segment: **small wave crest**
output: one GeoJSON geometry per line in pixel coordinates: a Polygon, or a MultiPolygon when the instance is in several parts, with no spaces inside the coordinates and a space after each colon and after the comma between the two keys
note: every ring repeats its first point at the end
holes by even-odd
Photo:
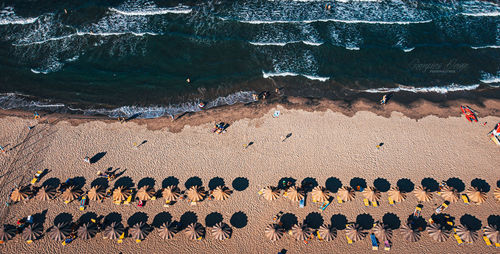
{"type": "Polygon", "coordinates": [[[268,72],[269,73],[263,72],[263,78],[281,77],[290,76],[302,76],[306,78],[311,80],[315,80],[324,82],[330,79],[330,77],[323,77],[311,75],[294,73],[292,72],[278,72],[274,73],[268,72]]]}
{"type": "Polygon", "coordinates": [[[417,93],[436,93],[445,94],[449,92],[463,91],[476,90],[479,86],[478,84],[472,85],[461,85],[451,84],[453,85],[445,86],[422,87],[405,86],[403,85],[393,88],[381,88],[361,90],[360,92],[375,93],[379,93],[398,92],[403,91],[417,93]]]}
{"type": "Polygon", "coordinates": [[[38,18],[26,18],[20,17],[15,14],[14,9],[13,7],[7,7],[1,10],[0,11],[0,25],[22,25],[34,23],[38,18]]]}
{"type": "Polygon", "coordinates": [[[491,84],[496,83],[500,83],[500,72],[497,72],[496,75],[488,73],[483,73],[480,80],[482,83],[491,84]]]}
{"type": "MultiPolygon", "coordinates": [[[[351,20],[335,19],[324,19],[302,20],[234,20],[241,23],[256,24],[266,24],[289,23],[304,23],[329,22],[345,23],[354,24],[369,24],[392,25],[406,25],[415,24],[430,23],[434,20],[407,21],[385,21],[363,20],[351,20]]],[[[221,20],[229,20],[225,18],[221,20]]]]}
{"type": "Polygon", "coordinates": [[[313,46],[320,46],[324,43],[320,42],[304,41],[291,41],[289,42],[249,42],[249,44],[257,46],[284,46],[289,44],[302,43],[306,45],[313,46]]]}

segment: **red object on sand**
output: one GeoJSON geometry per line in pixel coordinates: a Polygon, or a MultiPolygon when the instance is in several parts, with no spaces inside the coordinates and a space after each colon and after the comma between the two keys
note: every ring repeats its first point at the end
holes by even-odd
{"type": "Polygon", "coordinates": [[[468,106],[461,106],[462,113],[465,115],[466,119],[470,121],[471,122],[477,122],[478,120],[478,119],[474,111],[468,106]]]}

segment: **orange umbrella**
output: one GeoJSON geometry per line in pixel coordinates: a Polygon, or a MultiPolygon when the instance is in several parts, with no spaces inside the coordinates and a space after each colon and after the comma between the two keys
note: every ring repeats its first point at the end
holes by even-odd
{"type": "Polygon", "coordinates": [[[84,192],[80,189],[74,186],[69,186],[69,187],[65,189],[61,196],[61,197],[65,202],[69,202],[74,200],[81,196],[83,193],[84,192]]]}
{"type": "Polygon", "coordinates": [[[367,234],[367,232],[361,229],[360,225],[356,223],[354,224],[349,224],[346,228],[346,236],[350,238],[353,242],[358,241],[364,238],[367,234]]]}
{"type": "Polygon", "coordinates": [[[42,186],[38,191],[35,198],[42,201],[46,201],[54,198],[56,194],[56,190],[55,189],[50,187],[51,186],[42,186]]]}
{"type": "Polygon", "coordinates": [[[441,194],[441,196],[447,201],[451,202],[455,202],[459,200],[459,194],[457,190],[452,187],[446,186],[442,189],[441,194]]]}
{"type": "Polygon", "coordinates": [[[22,186],[24,187],[19,187],[15,188],[11,194],[11,200],[15,202],[23,201],[23,200],[27,199],[30,194],[31,196],[31,191],[29,187],[27,186],[22,186]]]}
{"type": "Polygon", "coordinates": [[[274,241],[278,240],[283,236],[284,232],[283,228],[277,224],[270,224],[266,227],[265,231],[265,235],[269,240],[274,241]]]}
{"type": "Polygon", "coordinates": [[[494,191],[494,195],[495,199],[498,199],[496,200],[500,201],[500,187],[497,187],[494,191]]]}
{"type": "Polygon", "coordinates": [[[127,200],[127,198],[131,195],[131,191],[127,188],[125,186],[121,186],[117,188],[113,191],[113,201],[116,202],[121,202],[127,200]]]}
{"type": "Polygon", "coordinates": [[[363,190],[363,196],[371,202],[378,202],[380,199],[381,195],[380,191],[379,191],[373,187],[368,187],[363,190]]]}
{"type": "Polygon", "coordinates": [[[388,192],[389,197],[394,201],[399,203],[406,199],[406,193],[402,193],[398,187],[392,187],[388,192]]]}
{"type": "Polygon", "coordinates": [[[411,242],[417,242],[420,238],[420,232],[416,229],[414,229],[410,226],[412,225],[405,224],[401,227],[400,231],[404,239],[411,242]]]}
{"type": "Polygon", "coordinates": [[[173,185],[169,186],[168,186],[163,190],[162,195],[168,203],[176,201],[180,196],[180,190],[177,186],[173,185]]]}
{"type": "Polygon", "coordinates": [[[200,240],[204,237],[205,233],[205,230],[203,226],[199,223],[191,223],[185,230],[185,234],[187,235],[190,240],[200,240]]]}
{"type": "Polygon", "coordinates": [[[162,239],[164,239],[164,240],[173,238],[176,233],[178,232],[177,228],[175,224],[170,222],[164,222],[159,229],[159,234],[162,239]]]}
{"type": "Polygon", "coordinates": [[[91,201],[99,201],[104,199],[105,195],[105,189],[101,186],[95,186],[91,188],[88,193],[88,196],[91,201]]]}
{"type": "Polygon", "coordinates": [[[227,224],[219,222],[213,227],[212,228],[212,235],[218,240],[223,240],[227,239],[231,237],[232,230],[231,229],[227,224]]]}
{"type": "Polygon", "coordinates": [[[426,229],[429,234],[434,240],[439,242],[443,242],[447,240],[451,233],[451,231],[446,229],[442,226],[435,223],[434,223],[429,226],[426,229]]]}
{"type": "Polygon", "coordinates": [[[292,228],[292,234],[294,238],[298,241],[303,241],[307,239],[312,233],[312,229],[305,224],[301,223],[297,223],[299,224],[295,224],[292,228]]]}

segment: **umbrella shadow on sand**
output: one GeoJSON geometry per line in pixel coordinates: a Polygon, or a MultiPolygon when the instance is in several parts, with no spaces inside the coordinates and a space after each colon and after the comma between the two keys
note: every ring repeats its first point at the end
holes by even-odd
{"type": "Polygon", "coordinates": [[[179,181],[176,177],[172,176],[170,176],[166,178],[162,181],[162,188],[165,188],[169,186],[177,186],[179,185],[179,181]]]}
{"type": "Polygon", "coordinates": [[[246,214],[244,212],[240,211],[233,214],[230,220],[231,225],[236,228],[244,228],[248,223],[248,218],[246,214]]]}
{"type": "Polygon", "coordinates": [[[200,180],[202,179],[196,176],[195,176],[190,178],[185,182],[185,186],[187,190],[188,189],[192,187],[193,186],[202,186],[203,184],[202,180],[200,180]]]}
{"type": "Polygon", "coordinates": [[[249,184],[249,180],[246,178],[242,177],[238,177],[234,179],[232,183],[233,189],[237,191],[243,191],[248,188],[249,184]]]}
{"type": "Polygon", "coordinates": [[[138,188],[140,188],[146,186],[151,186],[149,187],[154,188],[156,180],[150,177],[146,177],[142,179],[138,182],[137,187],[138,188]]]}
{"type": "Polygon", "coordinates": [[[333,193],[337,193],[340,188],[342,187],[342,183],[338,178],[334,177],[331,177],[327,179],[325,183],[325,188],[329,190],[329,191],[333,193]]]}
{"type": "Polygon", "coordinates": [[[205,219],[205,223],[206,227],[212,227],[219,223],[223,221],[223,216],[219,213],[215,212],[211,212],[213,213],[208,214],[205,219]]]}
{"type": "Polygon", "coordinates": [[[400,191],[404,193],[408,193],[413,191],[415,186],[413,182],[410,180],[406,178],[402,178],[397,181],[397,186],[400,190],[400,191]]]}
{"type": "Polygon", "coordinates": [[[130,226],[132,226],[140,222],[145,223],[147,223],[148,219],[148,215],[146,213],[142,212],[137,212],[128,218],[127,223],[130,226]]]}
{"type": "Polygon", "coordinates": [[[209,189],[212,190],[216,189],[219,186],[225,186],[225,182],[223,178],[219,177],[215,177],[211,179],[208,184],[209,189]]]}
{"type": "Polygon", "coordinates": [[[168,212],[159,212],[154,218],[152,224],[153,226],[158,228],[165,223],[169,223],[172,222],[172,215],[168,212]]]}
{"type": "Polygon", "coordinates": [[[342,214],[333,214],[331,218],[331,225],[337,229],[338,230],[343,230],[346,228],[347,220],[346,216],[342,214]]]}
{"type": "Polygon", "coordinates": [[[55,217],[53,222],[54,222],[55,225],[62,223],[71,223],[73,220],[73,216],[71,214],[67,213],[60,213],[55,217]]]}
{"type": "Polygon", "coordinates": [[[198,221],[198,217],[197,216],[194,212],[188,211],[189,212],[185,212],[180,218],[179,225],[179,229],[181,230],[185,229],[188,225],[192,223],[196,223],[198,221]]]}

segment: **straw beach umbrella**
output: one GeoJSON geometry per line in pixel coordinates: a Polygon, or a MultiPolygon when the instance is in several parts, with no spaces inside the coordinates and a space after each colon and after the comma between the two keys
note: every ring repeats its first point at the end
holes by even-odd
{"type": "Polygon", "coordinates": [[[314,187],[311,193],[313,200],[313,202],[324,202],[328,201],[331,194],[330,193],[325,187],[321,186],[317,186],[315,187],[314,187]]]}
{"type": "Polygon", "coordinates": [[[188,225],[188,226],[185,230],[185,234],[187,235],[190,240],[200,240],[204,237],[205,233],[205,229],[200,223],[196,223],[196,222],[188,225]]]}
{"type": "Polygon", "coordinates": [[[155,193],[153,188],[147,185],[146,185],[142,187],[137,191],[136,197],[140,200],[146,201],[151,199],[154,195],[154,193],[155,193]]]}
{"type": "Polygon", "coordinates": [[[484,234],[488,239],[494,243],[500,243],[500,229],[495,225],[489,225],[484,228],[484,234]]]}
{"type": "Polygon", "coordinates": [[[465,226],[461,225],[458,225],[456,228],[456,232],[459,237],[465,242],[469,242],[471,243],[475,241],[479,238],[479,235],[477,231],[474,231],[469,229],[465,226]]]}
{"type": "Polygon", "coordinates": [[[22,239],[28,242],[29,243],[40,238],[43,230],[41,225],[36,223],[35,224],[31,224],[26,227],[25,228],[22,233],[22,239]]]}
{"type": "Polygon", "coordinates": [[[442,226],[438,224],[434,223],[433,223],[426,229],[428,233],[435,241],[439,242],[443,242],[447,240],[451,233],[451,231],[446,229],[442,226]]]}
{"type": "Polygon", "coordinates": [[[139,242],[145,239],[147,235],[150,231],[150,227],[146,224],[144,222],[140,222],[135,224],[129,229],[129,235],[138,242],[139,242]]]}
{"type": "Polygon", "coordinates": [[[278,199],[279,195],[280,194],[278,189],[274,187],[270,186],[268,186],[264,188],[259,192],[266,200],[270,200],[270,201],[278,199]]]}
{"type": "Polygon", "coordinates": [[[494,196],[497,201],[500,201],[500,187],[496,187],[498,188],[495,188],[494,192],[494,196]]]}
{"type": "Polygon", "coordinates": [[[12,239],[15,235],[17,231],[17,230],[14,226],[5,224],[1,226],[0,227],[0,244],[4,243],[7,241],[12,239]]]}
{"type": "Polygon", "coordinates": [[[54,198],[56,194],[56,190],[53,188],[49,186],[42,186],[38,191],[35,197],[37,200],[46,201],[54,198]]]}
{"type": "Polygon", "coordinates": [[[80,197],[83,193],[84,192],[80,189],[74,186],[69,186],[71,187],[66,188],[62,194],[61,197],[65,202],[70,202],[80,197]]]}
{"type": "Polygon", "coordinates": [[[417,242],[420,238],[420,233],[417,229],[413,229],[410,224],[404,224],[400,229],[401,234],[405,240],[412,242],[417,242]]]}
{"type": "Polygon", "coordinates": [[[228,199],[231,194],[232,194],[232,190],[224,186],[219,186],[214,189],[216,190],[213,190],[212,194],[215,200],[224,200],[228,199]]]}
{"type": "Polygon", "coordinates": [[[471,201],[477,204],[479,204],[483,203],[486,199],[487,197],[485,193],[481,191],[474,187],[469,187],[466,192],[466,193],[470,200],[471,201]]]}
{"type": "Polygon", "coordinates": [[[377,238],[379,238],[379,240],[383,242],[387,241],[391,241],[393,235],[393,231],[388,226],[383,224],[383,223],[378,222],[375,226],[374,229],[374,233],[377,238]]]}
{"type": "Polygon", "coordinates": [[[406,193],[402,193],[399,188],[400,187],[392,187],[388,192],[388,196],[395,202],[401,202],[406,199],[406,193]]]}
{"type": "Polygon", "coordinates": [[[350,238],[353,242],[363,239],[367,234],[367,232],[361,229],[360,225],[356,223],[352,224],[349,224],[346,228],[346,236],[350,238]]]}
{"type": "Polygon", "coordinates": [[[124,227],[122,223],[116,222],[112,222],[111,224],[106,227],[103,233],[103,236],[106,238],[113,240],[119,239],[122,235],[124,232],[124,227]]]}
{"type": "Polygon", "coordinates": [[[423,187],[422,186],[418,186],[413,192],[415,196],[419,202],[426,202],[431,200],[432,198],[432,193],[428,191],[423,187]]]}
{"type": "Polygon", "coordinates": [[[99,185],[98,185],[91,188],[88,193],[88,196],[91,201],[100,201],[104,199],[105,195],[105,188],[99,185]]]}
{"type": "Polygon", "coordinates": [[[274,241],[278,240],[282,237],[284,233],[284,229],[280,226],[277,224],[270,224],[266,227],[265,231],[265,235],[269,240],[274,241]]]}
{"type": "Polygon", "coordinates": [[[222,240],[229,239],[231,236],[232,231],[230,227],[227,224],[219,222],[219,223],[212,227],[211,231],[214,238],[218,240],[222,240]]]}
{"type": "Polygon", "coordinates": [[[303,241],[307,239],[312,233],[312,229],[305,224],[301,223],[298,223],[293,226],[291,230],[292,232],[293,237],[298,241],[303,241]]]}
{"type": "Polygon", "coordinates": [[[79,237],[85,240],[91,239],[93,237],[97,234],[97,228],[96,224],[92,223],[85,223],[79,227],[77,231],[78,237],[79,237]]]}
{"type": "Polygon", "coordinates": [[[173,202],[177,201],[180,196],[180,189],[175,185],[169,185],[171,186],[168,186],[162,191],[162,195],[166,202],[167,203],[173,202]]]}
{"type": "Polygon", "coordinates": [[[178,230],[175,224],[171,222],[166,222],[162,224],[158,230],[159,232],[160,237],[165,240],[173,238],[174,236],[178,231],[178,230]]]}
{"type": "Polygon", "coordinates": [[[363,190],[363,196],[371,202],[378,202],[380,199],[381,195],[380,191],[379,191],[373,187],[368,187],[363,190]]]}
{"type": "Polygon", "coordinates": [[[355,195],[354,189],[350,188],[352,187],[342,186],[338,191],[338,197],[343,201],[351,201],[354,199],[355,195]]]}
{"type": "Polygon", "coordinates": [[[206,193],[205,189],[201,186],[193,186],[187,190],[187,197],[190,202],[198,202],[203,200],[206,195],[206,193]]]}
{"type": "Polygon", "coordinates": [[[55,225],[50,229],[48,233],[50,238],[57,241],[61,241],[65,239],[71,232],[69,225],[69,223],[65,222],[61,223],[59,223],[55,225]]]}
{"type": "Polygon", "coordinates": [[[303,190],[302,190],[295,186],[291,186],[287,191],[287,198],[293,201],[298,202],[304,198],[304,194],[303,190]]]}
{"type": "Polygon", "coordinates": [[[459,200],[459,194],[457,190],[452,187],[446,186],[445,186],[441,192],[441,197],[447,201],[451,202],[455,202],[459,200]]]}
{"type": "Polygon", "coordinates": [[[321,226],[320,227],[317,232],[318,236],[323,240],[326,241],[330,241],[334,239],[337,235],[337,231],[336,228],[329,224],[325,224],[321,226]]]}
{"type": "Polygon", "coordinates": [[[11,194],[11,197],[10,197],[13,202],[17,202],[22,201],[26,199],[31,195],[31,191],[29,187],[27,186],[22,186],[24,187],[19,187],[15,188],[11,194]]]}
{"type": "Polygon", "coordinates": [[[131,195],[131,191],[127,188],[123,186],[121,186],[117,188],[113,191],[113,201],[116,202],[121,202],[127,200],[127,198],[131,195]]]}

